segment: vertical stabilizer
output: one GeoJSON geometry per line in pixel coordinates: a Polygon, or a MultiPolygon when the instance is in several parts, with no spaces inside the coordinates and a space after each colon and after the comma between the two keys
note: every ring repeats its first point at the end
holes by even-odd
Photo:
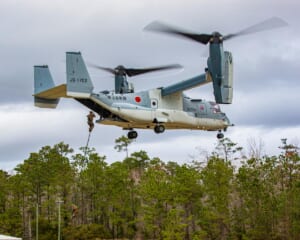
{"type": "Polygon", "coordinates": [[[67,52],[66,55],[66,62],[67,84],[67,95],[72,97],[79,98],[88,98],[92,92],[93,88],[93,84],[92,83],[84,61],[80,52],[67,52]]]}
{"type": "Polygon", "coordinates": [[[34,66],[34,94],[36,94],[54,87],[55,85],[51,75],[49,69],[47,65],[42,65],[44,66],[34,66]]]}
{"type": "MultiPolygon", "coordinates": [[[[34,66],[34,94],[37,94],[45,91],[55,87],[55,85],[47,65],[42,65],[44,66],[34,66]]],[[[56,108],[57,105],[59,101],[59,98],[50,98],[52,99],[34,96],[34,104],[36,107],[45,108],[56,108]]]]}

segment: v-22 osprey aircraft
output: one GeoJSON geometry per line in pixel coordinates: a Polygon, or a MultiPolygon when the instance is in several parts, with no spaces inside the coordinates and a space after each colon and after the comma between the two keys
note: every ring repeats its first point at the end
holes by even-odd
{"type": "Polygon", "coordinates": [[[132,84],[126,78],[149,72],[178,68],[180,65],[171,65],[141,69],[127,68],[121,66],[110,68],[93,65],[93,67],[115,74],[115,91],[106,90],[94,93],[94,87],[81,52],[66,52],[66,84],[55,86],[47,65],[34,66],[34,98],[35,106],[42,108],[56,108],[60,98],[72,98],[98,114],[99,118],[96,122],[100,124],[118,126],[128,131],[128,138],[135,139],[138,135],[136,129],[153,129],[155,133],[162,133],[167,129],[184,129],[214,131],[218,131],[217,138],[224,138],[223,133],[231,124],[226,114],[221,111],[219,104],[231,104],[233,96],[233,60],[231,52],[223,50],[223,42],[235,37],[287,25],[284,21],[278,18],[272,18],[235,33],[223,36],[218,31],[211,34],[196,34],[170,26],[160,22],[153,22],[144,29],[184,37],[203,44],[209,44],[209,55],[204,73],[183,81],[178,82],[169,86],[156,88],[150,90],[135,92],[132,84]],[[215,102],[198,99],[193,99],[187,96],[183,91],[212,82],[215,102]]]}

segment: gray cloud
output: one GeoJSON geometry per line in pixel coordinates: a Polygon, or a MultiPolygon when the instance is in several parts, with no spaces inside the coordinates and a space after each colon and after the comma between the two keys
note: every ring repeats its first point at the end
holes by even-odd
{"type": "MultiPolygon", "coordinates": [[[[245,2],[234,0],[214,0],[204,3],[197,0],[181,1],[152,1],[136,0],[125,2],[120,0],[102,1],[92,0],[87,4],[84,0],[72,1],[30,1],[2,0],[0,4],[0,28],[1,32],[0,45],[1,52],[0,89],[0,130],[2,138],[0,142],[0,167],[10,168],[28,156],[30,151],[36,151],[42,146],[64,141],[76,148],[84,145],[87,135],[85,117],[87,110],[81,104],[63,99],[56,110],[37,109],[32,106],[33,74],[33,64],[49,64],[54,80],[59,84],[65,82],[65,51],[81,51],[85,59],[96,64],[113,67],[122,64],[132,67],[152,66],[171,63],[181,63],[185,68],[183,72],[144,76],[130,79],[135,85],[137,90],[164,86],[203,72],[207,60],[202,56],[207,47],[190,41],[142,31],[147,24],[154,20],[161,20],[193,31],[209,33],[216,30],[226,33],[234,32],[273,16],[278,16],[290,23],[288,28],[250,35],[224,43],[224,47],[234,54],[234,104],[221,107],[237,126],[229,130],[227,134],[242,142],[251,132],[269,138],[268,132],[272,132],[272,139],[280,138],[285,134],[290,137],[299,135],[300,114],[297,110],[300,100],[297,96],[299,89],[299,78],[300,34],[297,30],[300,18],[298,12],[300,5],[298,0],[279,1],[269,0],[245,2]],[[237,134],[245,130],[245,135],[237,134]]],[[[156,135],[151,131],[140,131],[140,137],[131,149],[147,148],[151,154],[177,160],[183,159],[199,145],[211,148],[215,142],[215,133],[183,131],[169,131],[162,135],[156,135]],[[182,147],[177,151],[169,151],[177,144],[183,142],[182,147]]],[[[116,127],[97,126],[91,142],[98,150],[113,158],[123,156],[113,153],[114,139],[123,134],[122,130],[116,127]],[[109,140],[102,136],[109,136],[109,140]]],[[[97,90],[113,89],[112,77],[102,72],[89,69],[97,90]]],[[[187,91],[192,97],[213,100],[212,87],[208,86],[187,91]]]]}

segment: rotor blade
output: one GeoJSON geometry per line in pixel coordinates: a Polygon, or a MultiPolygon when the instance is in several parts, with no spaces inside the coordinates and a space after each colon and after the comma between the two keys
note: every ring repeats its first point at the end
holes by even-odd
{"type": "Polygon", "coordinates": [[[125,68],[125,71],[126,73],[129,77],[138,75],[148,73],[148,72],[159,71],[165,70],[176,69],[182,68],[182,66],[178,64],[174,64],[170,65],[162,66],[147,68],[140,69],[130,68],[125,68]]]}
{"type": "Polygon", "coordinates": [[[115,75],[116,73],[115,69],[104,67],[91,63],[88,63],[88,67],[89,66],[93,68],[98,69],[111,73],[115,75]]]}
{"type": "Polygon", "coordinates": [[[234,37],[241,36],[258,32],[270,30],[276,28],[284,27],[288,25],[288,23],[281,19],[277,17],[273,17],[271,18],[266,20],[262,22],[256,24],[238,32],[233,34],[229,34],[225,36],[223,36],[223,40],[227,40],[232,38],[234,37]]]}
{"type": "Polygon", "coordinates": [[[212,34],[197,34],[191,33],[187,31],[173,27],[157,21],[154,21],[145,27],[144,30],[158,32],[180,36],[187,38],[194,41],[199,42],[203,44],[207,44],[212,36],[210,35],[212,34]]]}

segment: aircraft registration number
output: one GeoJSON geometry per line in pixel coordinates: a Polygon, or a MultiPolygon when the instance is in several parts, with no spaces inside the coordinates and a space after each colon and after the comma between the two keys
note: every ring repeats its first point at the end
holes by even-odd
{"type": "Polygon", "coordinates": [[[70,81],[70,83],[87,83],[88,81],[88,79],[86,78],[71,78],[70,81]]]}

